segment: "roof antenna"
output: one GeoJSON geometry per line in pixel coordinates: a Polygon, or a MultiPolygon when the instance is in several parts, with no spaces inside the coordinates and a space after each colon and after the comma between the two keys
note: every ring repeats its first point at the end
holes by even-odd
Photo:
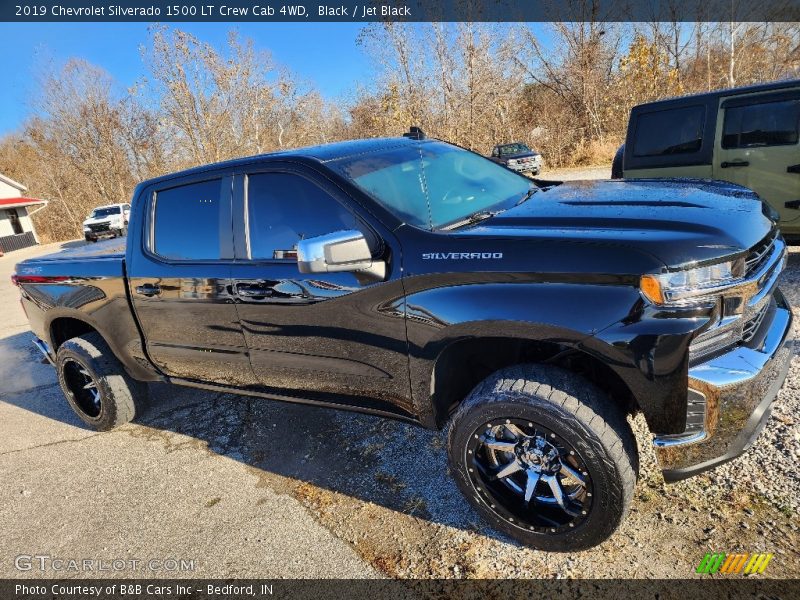
{"type": "Polygon", "coordinates": [[[417,126],[411,126],[408,132],[404,133],[402,136],[417,141],[426,139],[425,134],[421,128],[417,126]]]}

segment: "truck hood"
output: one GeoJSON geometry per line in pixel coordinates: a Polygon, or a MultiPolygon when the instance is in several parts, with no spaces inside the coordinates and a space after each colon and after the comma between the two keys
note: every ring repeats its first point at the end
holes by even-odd
{"type": "Polygon", "coordinates": [[[565,183],[535,193],[528,201],[482,222],[479,226],[463,231],[464,235],[499,238],[521,237],[545,240],[622,245],[647,253],[671,267],[694,262],[722,259],[750,248],[767,235],[774,224],[765,214],[764,204],[755,193],[737,185],[707,180],[656,179],[652,180],[610,180],[580,181],[565,183]]]}

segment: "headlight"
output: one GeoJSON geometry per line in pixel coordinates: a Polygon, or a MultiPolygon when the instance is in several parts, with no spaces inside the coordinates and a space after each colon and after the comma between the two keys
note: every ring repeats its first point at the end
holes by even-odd
{"type": "Polygon", "coordinates": [[[91,230],[91,228],[86,225],[83,226],[83,231],[86,232],[90,232],[91,230]]]}
{"type": "Polygon", "coordinates": [[[663,305],[683,304],[692,299],[711,296],[734,284],[744,276],[744,259],[737,259],[707,266],[660,274],[649,274],[641,277],[640,286],[643,295],[656,304],[663,305]]]}

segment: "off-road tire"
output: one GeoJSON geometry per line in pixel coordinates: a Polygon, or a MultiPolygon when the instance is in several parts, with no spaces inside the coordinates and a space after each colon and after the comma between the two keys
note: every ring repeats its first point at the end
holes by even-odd
{"type": "Polygon", "coordinates": [[[60,386],[70,406],[84,423],[99,431],[107,431],[133,420],[137,413],[137,406],[143,406],[147,397],[147,385],[130,377],[101,336],[97,333],[89,333],[66,341],[58,348],[55,364],[60,386]],[[100,395],[99,414],[92,416],[82,409],[66,381],[65,366],[71,363],[83,367],[96,384],[96,388],[100,395]]]}
{"type": "Polygon", "coordinates": [[[531,364],[502,369],[481,382],[465,399],[451,420],[448,433],[448,453],[451,472],[463,494],[492,527],[509,535],[526,545],[542,550],[564,552],[582,550],[596,546],[611,536],[625,518],[632,499],[638,472],[638,453],[635,439],[623,411],[601,391],[580,376],[557,367],[531,364]],[[570,444],[581,456],[589,475],[592,491],[591,505],[586,517],[572,529],[559,533],[535,532],[517,520],[513,523],[490,507],[495,498],[489,499],[476,480],[473,458],[467,450],[479,428],[492,421],[500,423],[509,418],[529,420],[555,433],[570,444]]]}

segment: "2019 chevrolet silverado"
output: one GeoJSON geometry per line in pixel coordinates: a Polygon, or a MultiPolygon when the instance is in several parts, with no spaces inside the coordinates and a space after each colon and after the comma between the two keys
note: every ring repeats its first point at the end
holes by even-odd
{"type": "Polygon", "coordinates": [[[529,174],[534,176],[539,175],[543,164],[541,154],[531,149],[526,145],[520,142],[515,143],[496,145],[493,149],[489,159],[518,173],[529,174]]]}
{"type": "Polygon", "coordinates": [[[127,231],[130,215],[130,204],[126,203],[96,207],[83,223],[84,236],[87,242],[95,242],[102,238],[109,237],[119,237],[127,235],[127,231]]]}
{"type": "Polygon", "coordinates": [[[769,212],[755,194],[738,186],[705,181],[623,180],[567,183],[532,181],[462,148],[419,136],[352,141],[247,158],[197,168],[143,182],[134,191],[128,240],[78,248],[20,262],[14,276],[38,347],[54,365],[65,397],[81,420],[102,431],[134,419],[148,383],[156,381],[382,415],[436,429],[447,427],[450,470],[466,498],[490,524],[532,547],[570,552],[594,546],[609,537],[624,519],[633,495],[639,462],[637,444],[625,417],[641,411],[651,431],[658,459],[667,482],[688,477],[738,456],[754,441],[785,378],[789,362],[791,312],[776,283],[786,261],[786,247],[769,212]]]}

